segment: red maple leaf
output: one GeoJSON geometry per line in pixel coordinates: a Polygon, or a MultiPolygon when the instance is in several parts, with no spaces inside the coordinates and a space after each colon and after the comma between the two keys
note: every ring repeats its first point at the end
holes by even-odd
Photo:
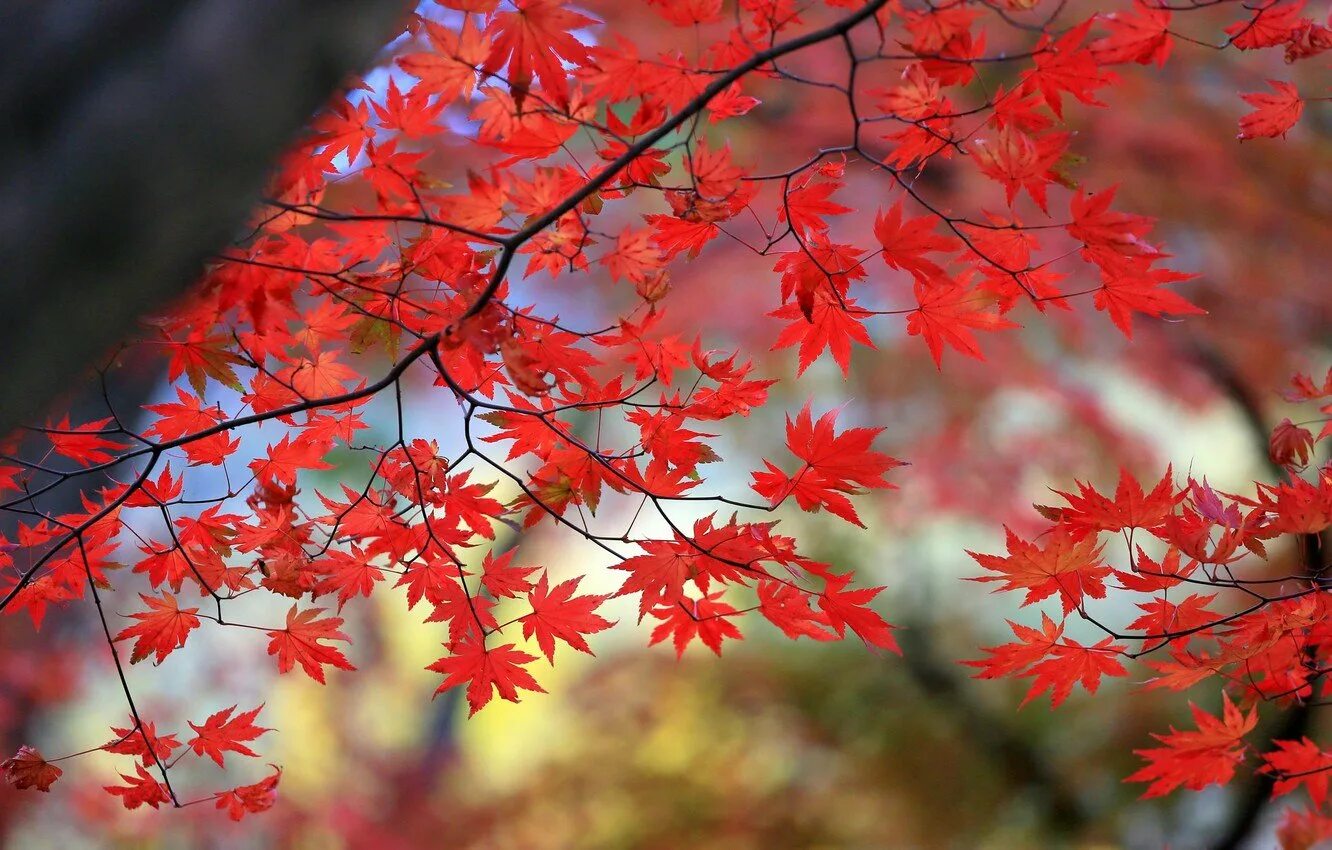
{"type": "Polygon", "coordinates": [[[51,786],[62,774],[62,769],[46,761],[38,750],[25,744],[18,749],[17,753],[0,764],[0,768],[4,771],[6,781],[18,790],[33,788],[43,792],[49,792],[51,786]]]}
{"type": "Polygon", "coordinates": [[[125,728],[111,726],[111,731],[116,737],[100,749],[107,752],[138,757],[145,767],[167,762],[174,751],[181,746],[175,734],[157,735],[154,722],[144,722],[139,727],[131,716],[131,725],[125,728]]]}
{"type": "Polygon", "coordinates": [[[1112,64],[1134,62],[1145,65],[1155,63],[1162,68],[1171,53],[1172,37],[1168,30],[1171,20],[1170,8],[1157,6],[1142,0],[1135,0],[1132,9],[1122,12],[1103,13],[1096,19],[1110,33],[1087,46],[1099,64],[1112,64]]]}
{"type": "Polygon", "coordinates": [[[841,183],[831,181],[809,182],[807,176],[805,182],[794,186],[785,195],[784,200],[778,212],[778,221],[785,222],[789,219],[791,228],[801,235],[825,231],[829,228],[825,217],[850,213],[852,209],[830,200],[830,195],[842,187],[841,183]]]}
{"type": "Polygon", "coordinates": [[[1035,68],[1024,77],[1024,91],[1039,91],[1047,104],[1058,117],[1062,118],[1062,95],[1067,92],[1086,105],[1106,106],[1093,95],[1096,90],[1111,84],[1117,79],[1113,73],[1101,70],[1092,51],[1082,44],[1094,19],[1089,19],[1054,39],[1047,35],[1043,36],[1035,51],[1035,68]]]}
{"type": "Polygon", "coordinates": [[[919,307],[908,314],[907,325],[908,334],[922,336],[937,367],[941,369],[943,347],[945,343],[961,353],[979,360],[984,359],[972,329],[994,331],[1019,326],[990,311],[991,298],[979,290],[959,281],[946,280],[926,283],[918,280],[915,285],[915,294],[919,307]]]}
{"type": "Polygon", "coordinates": [[[256,783],[236,787],[227,791],[215,793],[214,797],[216,801],[215,808],[219,810],[226,810],[233,821],[239,821],[247,814],[259,813],[271,809],[276,799],[276,790],[281,777],[281,769],[274,766],[274,773],[256,783]]]}
{"type": "Polygon", "coordinates": [[[1302,786],[1306,788],[1313,804],[1321,808],[1328,798],[1329,782],[1332,777],[1332,754],[1324,751],[1307,737],[1298,740],[1278,740],[1273,742],[1278,748],[1263,754],[1264,765],[1259,770],[1276,778],[1273,788],[1273,796],[1280,796],[1291,792],[1302,786]]]}
{"type": "Polygon", "coordinates": [[[1008,556],[988,555],[967,551],[981,566],[1000,575],[974,577],[970,580],[982,582],[1005,582],[999,591],[1022,589],[1028,591],[1022,605],[1029,605],[1059,592],[1065,615],[1082,605],[1083,597],[1104,598],[1106,591],[1104,580],[1112,570],[1101,562],[1102,549],[1094,536],[1079,539],[1060,525],[1048,534],[1044,546],[1024,541],[1006,527],[1008,556]]]}
{"type": "Polygon", "coordinates": [[[562,64],[562,60],[578,65],[586,63],[589,58],[586,48],[571,32],[596,23],[593,19],[567,8],[562,0],[513,0],[514,11],[497,12],[492,18],[486,32],[493,42],[481,70],[488,76],[507,66],[507,78],[516,104],[521,107],[534,75],[561,106],[568,103],[568,75],[562,64]]]}
{"type": "Polygon", "coordinates": [[[890,488],[894,486],[883,477],[887,471],[903,463],[871,448],[872,441],[884,429],[854,428],[837,435],[835,428],[837,410],[828,411],[815,422],[808,402],[794,420],[787,416],[786,435],[788,449],[805,465],[791,477],[766,460],[766,470],[753,473],[753,489],[776,505],[788,497],[794,497],[801,509],[811,512],[823,508],[856,525],[865,527],[846,496],[862,494],[868,490],[890,488]]]}
{"type": "Polygon", "coordinates": [[[819,596],[819,605],[830,625],[841,638],[848,628],[869,645],[901,654],[900,649],[891,632],[893,628],[882,616],[868,607],[868,603],[882,591],[882,587],[846,589],[851,579],[850,574],[828,576],[824,590],[819,596]]]}
{"type": "Polygon", "coordinates": [[[1038,630],[1009,621],[1009,625],[1019,642],[981,648],[991,656],[980,660],[967,660],[962,663],[982,669],[975,678],[1034,677],[1033,683],[1022,701],[1023,706],[1049,689],[1052,707],[1056,707],[1068,697],[1074,684],[1080,682],[1089,693],[1095,693],[1103,675],[1124,676],[1128,672],[1116,658],[1127,649],[1107,637],[1093,646],[1086,646],[1063,636],[1063,626],[1042,613],[1042,628],[1038,630]]]}
{"type": "Polygon", "coordinates": [[[253,722],[264,706],[262,704],[254,709],[232,716],[237,706],[233,706],[210,715],[202,725],[188,724],[197,734],[185,743],[197,755],[206,755],[213,759],[219,767],[224,767],[224,753],[229,751],[256,758],[258,754],[244,744],[255,739],[271,729],[255,726],[253,722]]]}
{"type": "Polygon", "coordinates": [[[725,591],[720,591],[696,600],[681,600],[672,605],[660,606],[652,611],[652,616],[663,621],[652,630],[649,644],[654,645],[672,637],[678,659],[694,639],[699,639],[717,655],[721,655],[722,641],[727,638],[742,639],[742,634],[729,618],[737,613],[734,607],[719,600],[725,591]]]}
{"type": "Polygon", "coordinates": [[[870,313],[857,305],[853,298],[838,299],[826,286],[815,291],[808,315],[799,303],[793,302],[769,313],[770,317],[782,319],[790,322],[771,347],[773,351],[799,344],[798,356],[799,366],[797,374],[802,374],[825,350],[829,350],[844,375],[849,374],[852,341],[874,350],[875,346],[863,323],[870,313]]]}
{"type": "Polygon", "coordinates": [[[906,270],[917,276],[930,278],[943,275],[943,269],[932,260],[927,258],[927,254],[956,251],[961,243],[955,238],[937,233],[938,219],[932,216],[904,218],[902,200],[900,199],[885,212],[881,211],[875,216],[874,233],[883,249],[882,256],[889,267],[906,270]]]}
{"type": "Polygon", "coordinates": [[[267,649],[269,655],[277,655],[279,673],[289,672],[298,662],[309,677],[321,684],[325,683],[324,664],[349,671],[356,669],[339,649],[324,645],[321,641],[332,640],[350,641],[348,637],[338,629],[343,623],[342,618],[318,616],[326,609],[312,608],[298,613],[297,605],[293,605],[287,615],[286,628],[267,632],[270,642],[267,649]]]}
{"type": "Polygon", "coordinates": [[[525,640],[535,638],[542,652],[553,665],[556,637],[576,650],[592,655],[591,651],[583,635],[601,632],[614,624],[594,612],[609,597],[596,595],[573,596],[581,579],[573,578],[550,588],[547,575],[544,570],[535,588],[529,594],[527,599],[533,611],[520,619],[525,640]]]}
{"type": "Polygon", "coordinates": [[[1242,140],[1263,137],[1283,137],[1297,122],[1302,114],[1304,103],[1294,85],[1280,80],[1267,80],[1268,84],[1277,94],[1257,93],[1242,94],[1241,98],[1256,109],[1252,112],[1240,118],[1238,138],[1242,140]]]}
{"type": "Polygon", "coordinates": [[[143,804],[156,809],[160,804],[170,802],[170,798],[164,785],[147,772],[141,764],[135,764],[135,776],[119,774],[126,784],[115,786],[104,786],[104,790],[113,795],[121,797],[125,809],[134,810],[143,804]]]}
{"type": "Polygon", "coordinates": [[[1305,5],[1305,0],[1286,2],[1279,0],[1270,0],[1253,9],[1252,15],[1225,28],[1225,32],[1231,36],[1231,43],[1242,50],[1258,49],[1283,44],[1291,39],[1301,22],[1301,13],[1305,5]]]}
{"type": "Polygon", "coordinates": [[[1235,706],[1225,694],[1222,717],[1212,715],[1192,704],[1191,708],[1197,730],[1180,731],[1172,728],[1168,735],[1153,735],[1163,746],[1134,751],[1149,763],[1124,780],[1151,783],[1141,798],[1146,799],[1166,795],[1180,786],[1199,791],[1211,784],[1229,782],[1247,750],[1242,741],[1244,735],[1253,730],[1258,720],[1256,707],[1245,713],[1235,706]]]}
{"type": "Polygon", "coordinates": [[[514,643],[488,649],[481,640],[469,639],[451,646],[449,655],[434,662],[426,668],[445,675],[445,679],[436,690],[436,695],[464,683],[468,683],[467,694],[470,716],[490,702],[495,692],[503,699],[516,703],[520,701],[518,691],[523,690],[541,693],[546,692],[522,666],[536,661],[537,657],[516,649],[514,643]]]}
{"type": "Polygon", "coordinates": [[[156,663],[160,663],[174,650],[184,646],[190,632],[202,624],[196,615],[198,608],[180,609],[175,596],[165,591],[161,598],[140,594],[141,600],[149,606],[149,611],[128,615],[140,622],[124,629],[115,637],[115,641],[125,640],[132,637],[136,639],[131,655],[131,663],[137,662],[152,654],[156,655],[156,663]]]}
{"type": "Polygon", "coordinates": [[[1043,509],[1043,513],[1078,532],[1118,531],[1138,528],[1154,532],[1160,530],[1187,492],[1174,486],[1173,466],[1168,465],[1163,475],[1150,492],[1145,492],[1142,486],[1128,470],[1121,467],[1119,480],[1113,498],[1103,495],[1088,484],[1076,480],[1079,492],[1075,495],[1062,491],[1055,491],[1067,501],[1068,507],[1043,509]]]}

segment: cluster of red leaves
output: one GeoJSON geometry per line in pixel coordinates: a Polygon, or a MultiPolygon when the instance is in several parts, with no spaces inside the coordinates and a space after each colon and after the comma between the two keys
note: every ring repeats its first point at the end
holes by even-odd
{"type": "MultiPolygon", "coordinates": [[[[1272,460],[1286,469],[1287,479],[1277,484],[1256,483],[1253,497],[1222,493],[1192,478],[1178,486],[1171,468],[1149,490],[1124,471],[1113,495],[1079,483],[1077,493],[1058,492],[1065,505],[1036,507],[1053,525],[1031,543],[1009,532],[1006,556],[972,554],[990,573],[975,580],[1003,582],[1000,591],[1025,590],[1024,606],[1058,594],[1061,602],[1060,620],[1043,613],[1041,629],[1010,623],[1017,641],[986,648],[987,658],[969,662],[982,678],[1032,678],[1025,702],[1049,690],[1054,706],[1067,699],[1076,683],[1095,693],[1103,677],[1128,676],[1124,659],[1141,658],[1154,673],[1144,687],[1182,691],[1210,682],[1223,688],[1223,710],[1219,717],[1193,706],[1195,729],[1159,735],[1157,747],[1137,751],[1147,764],[1127,780],[1149,783],[1145,798],[1230,781],[1249,750],[1244,738],[1256,728],[1260,702],[1289,706],[1332,696],[1332,593],[1326,583],[1319,536],[1332,526],[1332,464],[1308,471],[1305,467],[1316,444],[1332,433],[1332,420],[1326,419],[1318,436],[1286,420],[1272,433],[1272,460]],[[1110,591],[1141,595],[1138,617],[1112,626],[1092,606],[1110,591]],[[1065,636],[1065,628],[1081,619],[1106,635],[1089,646],[1065,636]],[[1104,537],[1119,537],[1130,556],[1124,570],[1106,563],[1104,537]],[[1273,575],[1274,552],[1294,549],[1301,567],[1291,575],[1273,575]]],[[[1308,738],[1273,741],[1257,769],[1274,776],[1277,797],[1305,786],[1317,813],[1300,815],[1300,834],[1332,839],[1332,812],[1325,811],[1332,756],[1308,738]]],[[[1298,402],[1319,401],[1324,418],[1332,412],[1332,374],[1319,386],[1305,376],[1296,377],[1286,398],[1298,402]]]]}
{"type": "MultiPolygon", "coordinates": [[[[279,673],[353,670],[339,608],[393,586],[441,632],[440,689],[465,688],[471,710],[542,689],[532,667],[563,645],[590,654],[587,637],[612,625],[598,609],[612,596],[638,596],[639,617],[659,621],[648,640],[720,649],[749,614],[794,639],[835,640],[851,632],[870,646],[896,650],[890,625],[869,606],[881,588],[853,588],[851,575],[809,558],[763,514],[789,502],[864,526],[849,497],[892,486],[884,475],[900,463],[872,446],[882,428],[845,428],[806,405],[786,426],[792,464],[765,460],[752,482],[761,504],[706,493],[707,465],[721,460],[707,432],[765,405],[771,384],[740,351],[711,349],[672,320],[673,268],[732,238],[774,264],[772,348],[797,347],[800,373],[827,351],[846,373],[853,343],[874,347],[869,320],[897,314],[939,367],[946,349],[981,359],[978,334],[1012,330],[1019,305],[1067,308],[1081,294],[1128,336],[1134,316],[1193,315],[1199,310],[1168,287],[1190,277],[1162,266],[1150,219],[1114,208],[1115,188],[1078,185],[1068,110],[1096,106],[1118,80],[1110,65],[1164,63],[1173,50],[1172,11],[1148,4],[1060,25],[1036,4],[745,0],[727,17],[720,2],[649,0],[642,12],[699,33],[695,53],[625,37],[563,0],[440,0],[411,19],[379,87],[359,86],[335,98],[280,163],[251,233],[217,258],[191,296],[152,321],[142,345],[163,357],[175,399],[145,406],[150,422],[137,431],[118,417],[47,425],[39,461],[22,461],[21,436],[8,440],[0,468],[0,507],[20,516],[13,539],[0,540],[1,609],[27,612],[39,627],[48,609],[92,597],[128,696],[118,643],[132,641],[128,661],[166,662],[202,628],[258,630],[279,673]],[[809,48],[841,62],[841,77],[823,86],[845,98],[851,125],[845,145],[821,148],[784,173],[761,175],[734,150],[725,128],[760,107],[758,94],[798,85],[781,60],[809,48]],[[625,577],[610,594],[580,593],[580,580],[514,564],[496,532],[543,523],[588,541],[625,577]],[[916,177],[946,164],[979,177],[994,191],[976,211],[942,211],[916,177]],[[434,386],[436,408],[456,411],[443,446],[406,420],[404,390],[434,386]],[[552,291],[561,277],[577,278],[600,326],[580,328],[556,315],[552,291]],[[288,610],[283,625],[252,626],[224,613],[238,600],[277,596],[288,610]],[[44,513],[43,496],[95,473],[115,482],[83,493],[79,510],[44,513]],[[847,204],[850,180],[884,180],[884,201],[858,218],[847,204]],[[310,487],[338,457],[366,458],[356,485],[310,487]],[[101,597],[129,590],[142,601],[114,636],[101,597]],[[994,90],[979,79],[980,67],[1010,65],[1014,84],[994,90]],[[226,486],[211,498],[189,485],[204,467],[226,486]],[[374,400],[390,407],[396,439],[372,426],[374,400]],[[603,500],[627,507],[628,527],[605,523],[603,500]],[[995,30],[1024,48],[986,52],[995,30]],[[242,451],[242,431],[267,445],[242,451]],[[122,549],[138,554],[120,575],[122,549]]],[[[1201,483],[1177,494],[1168,479],[1148,495],[1126,479],[1112,500],[1086,488],[1058,513],[1056,532],[1042,545],[1011,539],[1008,556],[980,561],[1031,603],[1058,593],[1065,615],[1104,595],[1112,574],[1131,591],[1160,592],[1278,534],[1309,532],[1325,480],[1266,490],[1245,514],[1201,483]],[[1101,565],[1098,534],[1134,529],[1157,536],[1170,547],[1159,565],[1141,553],[1128,573],[1101,565]]],[[[1059,703],[1077,680],[1093,690],[1103,675],[1122,675],[1119,644],[1079,645],[1051,619],[986,660],[983,675],[1029,675],[1059,703]]],[[[1281,600],[1223,626],[1207,622],[1210,599],[1162,600],[1134,624],[1163,644],[1214,637],[1250,649],[1227,629],[1275,629],[1271,616],[1310,620],[1309,598],[1281,600]]],[[[1327,29],[1286,1],[1248,10],[1227,32],[1238,50],[1282,46],[1291,60],[1327,49],[1327,29]]],[[[109,790],[131,807],[177,801],[167,779],[175,738],[156,738],[138,712],[113,751],[141,757],[134,774],[109,790]]],[[[249,754],[253,714],[213,716],[186,745],[221,764],[223,751],[249,754]]],[[[1258,100],[1243,135],[1280,135],[1299,116],[1299,97],[1280,84],[1281,103],[1258,100]]],[[[47,789],[60,771],[28,747],[5,765],[14,785],[47,789]]],[[[270,806],[279,774],[215,797],[233,817],[270,806]]],[[[1244,662],[1285,688],[1299,665],[1219,655],[1218,667],[1244,662]]],[[[1180,684],[1200,668],[1179,654],[1160,681],[1180,684]]]]}
{"type": "MultiPolygon", "coordinates": [[[[164,803],[185,806],[213,801],[217,809],[226,810],[233,820],[241,820],[245,814],[262,812],[272,806],[281,772],[276,766],[272,774],[255,784],[240,786],[216,793],[209,797],[181,803],[167,780],[167,768],[187,754],[212,759],[220,769],[225,767],[225,754],[231,752],[250,757],[259,756],[247,744],[272,730],[253,724],[263,705],[235,715],[236,705],[212,714],[201,724],[188,723],[194,735],[182,743],[174,734],[159,735],[151,722],[144,723],[131,716],[128,728],[111,727],[114,740],[87,752],[100,751],[133,758],[133,774],[120,773],[121,784],[105,786],[104,790],[120,799],[127,810],[146,806],[157,808],[164,803]]],[[[17,789],[34,788],[47,793],[63,771],[34,748],[23,745],[16,755],[0,763],[7,781],[17,789]]]]}

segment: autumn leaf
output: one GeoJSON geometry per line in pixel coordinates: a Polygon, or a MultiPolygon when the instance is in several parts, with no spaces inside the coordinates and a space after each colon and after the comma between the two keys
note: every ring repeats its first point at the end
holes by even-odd
{"type": "Polygon", "coordinates": [[[593,612],[609,597],[590,595],[574,596],[581,578],[570,579],[550,588],[547,575],[544,570],[537,584],[527,597],[532,612],[520,620],[525,640],[535,638],[542,652],[552,665],[557,638],[576,650],[593,655],[583,635],[599,632],[611,627],[612,622],[593,612]]]}
{"type": "Polygon", "coordinates": [[[848,628],[868,645],[900,654],[901,650],[892,634],[894,627],[868,605],[884,588],[876,587],[847,589],[851,578],[850,574],[829,576],[823,591],[819,596],[819,606],[829,624],[840,638],[848,628]]]}
{"type": "Polygon", "coordinates": [[[264,706],[262,705],[232,717],[236,705],[210,715],[202,725],[188,724],[197,734],[185,743],[198,756],[206,755],[215,761],[219,767],[224,767],[224,752],[232,752],[256,758],[258,754],[246,746],[246,742],[252,741],[271,729],[255,726],[253,722],[264,706]]]}
{"type": "Polygon", "coordinates": [[[1002,556],[967,553],[983,567],[1000,575],[978,576],[969,580],[981,582],[1004,582],[999,591],[1026,589],[1023,605],[1035,603],[1058,592],[1066,615],[1081,606],[1085,597],[1104,598],[1106,593],[1105,579],[1112,570],[1101,561],[1102,550],[1095,537],[1074,538],[1064,527],[1058,526],[1046,536],[1044,545],[1024,541],[1006,527],[1008,555],[1002,556]]]}
{"type": "Polygon", "coordinates": [[[991,657],[979,660],[967,660],[962,663],[981,669],[976,678],[1033,677],[1033,683],[1020,704],[1024,705],[1049,690],[1052,707],[1057,707],[1069,696],[1074,685],[1080,682],[1088,693],[1096,693],[1103,675],[1124,676],[1129,673],[1116,657],[1126,651],[1126,647],[1112,642],[1113,638],[1106,638],[1092,646],[1086,646],[1063,636],[1063,626],[1042,613],[1042,629],[1034,629],[1009,621],[1009,626],[1019,641],[981,649],[991,657]]]}
{"type": "Polygon", "coordinates": [[[792,454],[805,464],[791,477],[766,460],[766,470],[753,473],[755,491],[769,499],[774,506],[792,496],[803,511],[816,511],[822,508],[858,526],[865,527],[847,497],[894,486],[883,477],[886,472],[903,463],[871,448],[872,441],[884,429],[854,428],[837,435],[835,428],[837,410],[829,411],[815,421],[808,402],[793,421],[788,415],[786,426],[787,445],[792,454]]]}
{"type": "Polygon", "coordinates": [[[932,216],[905,218],[901,199],[886,211],[877,214],[874,223],[874,233],[883,249],[882,257],[890,268],[903,269],[919,277],[932,278],[943,275],[943,270],[936,262],[927,258],[928,254],[953,252],[961,243],[955,238],[935,233],[938,223],[932,216]]]}
{"type": "Polygon", "coordinates": [[[149,606],[149,611],[128,615],[139,622],[122,630],[115,638],[116,642],[130,638],[136,638],[131,654],[131,663],[135,663],[155,653],[155,662],[159,664],[174,650],[184,646],[190,632],[202,624],[197,616],[198,608],[179,609],[176,596],[164,591],[161,597],[157,597],[140,594],[140,599],[149,606]]]}
{"type": "Polygon", "coordinates": [[[299,612],[294,604],[287,614],[287,623],[285,629],[266,632],[269,638],[268,654],[277,656],[279,674],[289,672],[298,662],[307,675],[321,684],[325,683],[324,665],[348,671],[356,669],[338,648],[325,645],[322,641],[333,640],[349,641],[348,637],[338,629],[344,621],[337,617],[320,617],[324,609],[312,608],[299,612]]]}
{"type": "Polygon", "coordinates": [[[440,97],[442,104],[471,95],[477,75],[477,67],[483,63],[491,51],[491,43],[475,26],[465,26],[460,30],[453,30],[434,21],[423,20],[424,28],[433,49],[429,52],[413,53],[398,57],[397,64],[406,72],[421,81],[421,85],[440,97]]]}
{"type": "Polygon", "coordinates": [[[1260,770],[1275,777],[1273,788],[1273,797],[1290,793],[1301,787],[1305,788],[1315,806],[1322,807],[1328,798],[1329,782],[1332,777],[1332,754],[1326,752],[1306,736],[1298,740],[1277,740],[1272,742],[1277,748],[1262,755],[1264,764],[1260,770]]]}
{"type": "Polygon", "coordinates": [[[125,785],[103,786],[107,792],[121,798],[122,803],[127,810],[134,810],[145,804],[155,809],[163,803],[170,803],[170,798],[164,785],[147,772],[141,764],[135,764],[135,775],[119,774],[125,785]]]}
{"type": "Polygon", "coordinates": [[[1172,728],[1169,734],[1153,735],[1163,746],[1134,751],[1149,763],[1129,776],[1125,781],[1151,783],[1141,797],[1145,799],[1163,796],[1182,786],[1196,791],[1217,783],[1224,784],[1232,778],[1247,749],[1242,737],[1254,729],[1258,719],[1256,707],[1244,713],[1233,704],[1228,696],[1223,696],[1223,716],[1217,717],[1191,704],[1196,730],[1180,731],[1172,728]]]}
{"type": "Polygon", "coordinates": [[[1241,95],[1242,99],[1256,109],[1241,118],[1238,138],[1242,140],[1264,137],[1283,137],[1298,121],[1305,106],[1294,85],[1278,80],[1268,80],[1268,84],[1276,93],[1250,93],[1241,95]]]}
{"type": "Polygon", "coordinates": [[[923,337],[937,368],[942,368],[942,352],[945,344],[965,355],[980,360],[984,359],[972,330],[996,331],[1018,326],[989,310],[990,302],[984,294],[957,281],[944,282],[926,283],[917,280],[915,287],[918,308],[908,314],[907,330],[910,335],[923,337]]]}
{"type": "Polygon", "coordinates": [[[15,755],[0,763],[0,767],[4,772],[6,781],[17,790],[32,788],[45,792],[49,792],[51,785],[64,773],[60,768],[46,761],[38,749],[25,745],[20,747],[15,755]]]}
{"type": "Polygon", "coordinates": [[[723,639],[742,639],[742,634],[729,617],[737,613],[734,607],[720,600],[723,592],[719,591],[697,600],[682,600],[672,605],[660,606],[651,612],[653,617],[663,621],[652,630],[649,644],[654,645],[671,637],[678,658],[682,657],[685,650],[693,640],[698,639],[715,654],[720,656],[723,639]]]}
{"type": "Polygon", "coordinates": [[[145,767],[166,763],[181,745],[174,734],[158,735],[154,723],[150,721],[139,722],[131,715],[129,726],[124,728],[112,726],[111,731],[116,737],[100,749],[110,753],[139,757],[141,764],[145,767]]]}
{"type": "Polygon", "coordinates": [[[1128,470],[1121,467],[1117,486],[1113,498],[1103,495],[1087,483],[1075,482],[1079,492],[1074,494],[1056,490],[1067,502],[1068,507],[1047,509],[1050,516],[1068,527],[1086,532],[1115,531],[1126,529],[1143,529],[1154,533],[1160,530],[1187,492],[1174,486],[1173,466],[1167,465],[1165,472],[1149,493],[1128,470]]]}
{"type": "Polygon", "coordinates": [[[470,716],[490,702],[496,691],[501,698],[515,703],[520,701],[518,691],[525,690],[540,693],[546,692],[523,666],[536,661],[537,657],[516,649],[514,643],[488,649],[481,641],[467,640],[453,646],[448,655],[428,665],[427,669],[444,675],[445,679],[436,690],[436,695],[464,683],[468,683],[467,694],[470,716]]]}
{"type": "Polygon", "coordinates": [[[507,66],[507,77],[515,101],[520,108],[534,76],[561,105],[568,102],[568,78],[561,62],[580,64],[589,60],[586,48],[571,32],[597,23],[593,19],[567,8],[563,0],[513,0],[513,11],[502,11],[494,14],[485,33],[493,42],[481,69],[484,74],[492,75],[507,66]]]}
{"type": "Polygon", "coordinates": [[[281,777],[281,769],[271,765],[275,772],[256,783],[239,786],[224,792],[219,792],[214,795],[216,809],[226,811],[232,821],[241,821],[245,815],[258,813],[269,810],[276,802],[276,789],[281,777]]]}
{"type": "Polygon", "coordinates": [[[1110,33],[1087,46],[1099,64],[1112,64],[1134,62],[1144,65],[1154,64],[1163,67],[1170,54],[1173,41],[1169,31],[1171,12],[1168,7],[1157,6],[1144,0],[1135,0],[1132,9],[1122,12],[1103,13],[1096,20],[1110,33]]]}

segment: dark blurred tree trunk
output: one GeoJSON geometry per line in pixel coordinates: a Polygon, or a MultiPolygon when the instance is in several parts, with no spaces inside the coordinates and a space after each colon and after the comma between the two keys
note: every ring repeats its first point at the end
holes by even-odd
{"type": "Polygon", "coordinates": [[[278,154],[315,110],[351,72],[364,68],[414,6],[407,0],[7,0],[0,9],[0,358],[0,434],[40,414],[69,383],[130,330],[136,318],[182,292],[199,273],[201,261],[236,234],[278,154]]]}

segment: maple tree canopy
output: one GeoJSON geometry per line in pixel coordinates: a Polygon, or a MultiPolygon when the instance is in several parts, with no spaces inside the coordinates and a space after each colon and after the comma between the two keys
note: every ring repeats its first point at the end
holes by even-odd
{"type": "MultiPolygon", "coordinates": [[[[123,768],[105,790],[127,808],[210,804],[236,821],[275,806],[281,766],[226,779],[235,764],[260,759],[269,736],[261,704],[208,705],[173,728],[135,702],[133,680],[180,661],[203,635],[227,632],[280,673],[325,683],[362,665],[351,612],[369,596],[390,596],[440,642],[437,693],[462,693],[472,714],[500,700],[540,700],[546,670],[616,626],[615,599],[677,656],[696,643],[717,654],[760,629],[798,641],[860,640],[868,653],[899,653],[897,631],[875,606],[892,593],[810,553],[799,514],[878,532],[886,523],[863,496],[904,486],[928,472],[862,398],[796,402],[805,373],[846,378],[895,336],[922,364],[921,382],[1007,347],[1020,332],[1075,335],[1100,326],[1131,340],[1144,326],[1182,334],[1211,320],[1191,295],[1196,264],[1172,258],[1152,219],[1124,201],[1149,175],[1121,172],[1119,185],[1082,162],[1106,115],[1128,108],[1119,91],[1196,51],[1236,52],[1267,85],[1228,93],[1226,146],[1277,145],[1326,100],[1327,84],[1305,85],[1293,70],[1326,62],[1332,31],[1298,0],[1097,3],[738,0],[431,0],[407,19],[376,67],[331,98],[274,165],[264,195],[235,239],[210,258],[185,297],[159,307],[95,367],[101,380],[146,361],[166,371],[169,393],[129,411],[106,392],[97,414],[61,408],[7,437],[0,455],[0,610],[39,629],[57,609],[93,619],[126,700],[90,751],[116,754],[123,768]],[[516,542],[537,527],[579,546],[582,575],[527,561],[516,542]],[[179,780],[182,758],[218,769],[210,786],[179,780]],[[819,117],[819,132],[780,131],[800,111],[819,117]],[[767,409],[785,417],[785,432],[754,434],[767,409]]],[[[1276,796],[1307,788],[1308,806],[1288,814],[1288,847],[1332,836],[1326,792],[1332,754],[1306,735],[1272,741],[1257,737],[1260,704],[1286,708],[1328,698],[1332,627],[1320,536],[1332,523],[1332,470],[1316,459],[1332,418],[1332,372],[1324,382],[1297,375],[1287,399],[1311,411],[1270,433],[1275,479],[1236,494],[1209,485],[1203,456],[1186,472],[1167,466],[1143,482],[1126,469],[1112,491],[1081,483],[1009,525],[1003,554],[972,553],[980,581],[1033,610],[1003,642],[966,661],[978,678],[1031,679],[1024,702],[1047,696],[1054,707],[1113,678],[1145,673],[1148,689],[1200,689],[1190,726],[1159,733],[1138,752],[1145,797],[1230,782],[1241,770],[1267,777],[1276,796]],[[1294,549],[1300,569],[1274,578],[1270,559],[1294,549]],[[1101,606],[1128,598],[1139,612],[1122,621],[1101,606]]],[[[2,766],[13,787],[56,792],[79,768],[26,744],[2,766]]],[[[1017,361],[975,366],[994,381],[1028,371],[1017,361]]]]}

